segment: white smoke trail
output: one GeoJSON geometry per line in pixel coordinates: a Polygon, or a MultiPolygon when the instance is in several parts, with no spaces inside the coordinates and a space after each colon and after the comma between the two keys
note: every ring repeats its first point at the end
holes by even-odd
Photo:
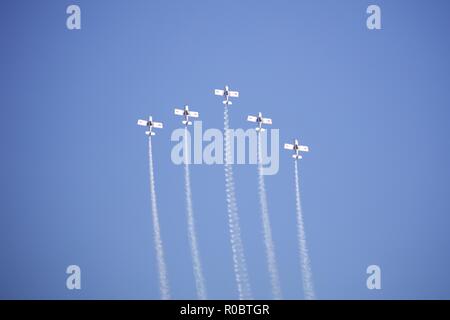
{"type": "Polygon", "coordinates": [[[303,280],[303,285],[305,297],[307,300],[311,300],[315,299],[315,295],[314,291],[312,275],[309,256],[306,241],[306,237],[302,212],[300,198],[299,173],[298,167],[297,160],[295,160],[295,167],[296,201],[297,220],[298,236],[299,246],[303,280]]]}
{"type": "Polygon", "coordinates": [[[154,174],[153,166],[152,145],[151,140],[151,136],[149,136],[149,164],[150,186],[151,203],[154,238],[156,254],[158,268],[160,287],[161,297],[164,301],[170,299],[170,293],[167,274],[167,270],[164,258],[164,253],[160,230],[159,220],[158,216],[154,174]]]}
{"type": "Polygon", "coordinates": [[[266,251],[266,255],[270,277],[272,289],[273,297],[278,300],[282,299],[282,296],[280,283],[278,270],[276,260],[275,250],[272,235],[271,226],[268,208],[265,184],[264,179],[263,171],[262,150],[262,138],[261,132],[258,132],[258,157],[257,155],[258,163],[258,187],[262,218],[263,228],[264,240],[266,251]]]}
{"type": "Polygon", "coordinates": [[[232,167],[231,160],[231,144],[229,132],[229,128],[228,105],[225,103],[224,110],[225,155],[224,167],[225,171],[225,182],[227,202],[228,219],[230,234],[230,238],[232,250],[235,276],[238,288],[239,298],[241,300],[253,298],[252,297],[247,268],[241,236],[238,211],[236,199],[232,167]]]}
{"type": "Polygon", "coordinates": [[[187,139],[187,132],[188,134],[187,127],[185,129],[185,134],[184,138],[185,142],[184,148],[185,152],[185,164],[184,168],[185,178],[185,189],[186,197],[187,215],[188,235],[193,263],[193,268],[196,287],[198,299],[203,300],[207,298],[205,282],[203,275],[202,268],[198,246],[195,227],[195,223],[193,209],[190,176],[189,160],[188,155],[189,155],[187,139]]]}

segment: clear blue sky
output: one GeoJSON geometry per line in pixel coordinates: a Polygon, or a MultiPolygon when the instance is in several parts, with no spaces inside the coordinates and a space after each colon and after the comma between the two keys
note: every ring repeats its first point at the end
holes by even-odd
{"type": "MultiPolygon", "coordinates": [[[[172,165],[170,133],[181,124],[172,114],[173,107],[187,103],[202,116],[204,128],[223,128],[222,105],[211,91],[228,84],[242,93],[231,109],[231,126],[247,128],[246,116],[261,111],[274,119],[274,128],[280,128],[281,143],[299,137],[312,148],[301,163],[302,196],[307,236],[317,297],[323,299],[450,298],[450,212],[449,191],[450,81],[449,1],[143,1],[7,1],[0,7],[0,138],[2,149],[0,160],[0,298],[122,298],[159,299],[159,294],[151,227],[146,136],[135,121],[150,114],[165,124],[154,140],[156,180],[161,226],[173,298],[196,298],[187,237],[182,167],[172,165]],[[78,264],[82,271],[82,291],[68,291],[65,286],[67,265],[78,264]],[[382,10],[382,31],[369,31],[366,27],[366,7],[375,2],[382,10]],[[366,267],[372,264],[380,265],[382,272],[382,291],[369,291],[366,287],[366,267]],[[66,7],[77,3],[82,9],[82,31],[66,30],[66,7]]],[[[237,298],[226,216],[223,166],[192,166],[191,176],[199,244],[210,298],[237,298]]],[[[289,154],[280,150],[280,173],[265,179],[284,297],[291,299],[303,298],[296,236],[293,164],[289,154]]],[[[248,165],[235,167],[236,190],[251,283],[255,298],[271,298],[258,202],[256,167],[248,165]]]]}

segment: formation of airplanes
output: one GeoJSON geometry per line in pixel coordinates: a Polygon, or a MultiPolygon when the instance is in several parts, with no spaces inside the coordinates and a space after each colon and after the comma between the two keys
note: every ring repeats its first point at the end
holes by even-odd
{"type": "MultiPolygon", "coordinates": [[[[185,104],[184,109],[174,108],[174,115],[185,117],[182,123],[186,126],[193,125],[189,118],[199,118],[199,112],[189,110],[189,106],[185,104]]],[[[294,139],[294,144],[284,143],[284,149],[295,151],[292,157],[295,159],[302,159],[300,152],[309,152],[309,146],[300,145],[297,139],[294,139]]],[[[272,119],[263,117],[260,111],[257,116],[248,115],[247,121],[257,123],[256,132],[262,132],[266,130],[261,126],[264,124],[268,125],[272,125],[272,119]]],[[[144,120],[140,119],[137,122],[138,125],[147,127],[148,129],[145,133],[149,136],[154,136],[155,134],[152,128],[163,128],[163,122],[154,122],[151,115],[148,120],[144,120]]],[[[233,103],[228,99],[231,97],[235,98],[239,97],[239,91],[231,91],[227,85],[224,89],[215,89],[214,92],[215,95],[224,97],[226,99],[222,102],[227,105],[231,105],[233,103]]]]}

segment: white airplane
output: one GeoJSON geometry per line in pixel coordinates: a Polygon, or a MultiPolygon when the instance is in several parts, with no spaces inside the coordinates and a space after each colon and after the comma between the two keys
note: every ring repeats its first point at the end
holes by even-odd
{"type": "Polygon", "coordinates": [[[231,97],[235,98],[239,97],[239,92],[237,91],[230,91],[228,86],[225,86],[225,89],[221,90],[222,89],[215,89],[214,94],[218,96],[222,96],[226,98],[225,99],[223,102],[225,104],[230,105],[233,103],[228,99],[231,97]]]}
{"type": "Polygon", "coordinates": [[[294,144],[289,144],[285,143],[284,146],[284,148],[290,150],[294,150],[295,152],[296,153],[291,156],[295,159],[302,159],[302,156],[300,155],[300,151],[303,152],[309,152],[309,147],[307,146],[299,145],[298,141],[296,138],[294,141],[294,144]]]}
{"type": "Polygon", "coordinates": [[[174,113],[175,115],[184,116],[184,120],[181,122],[185,125],[192,125],[192,123],[193,122],[189,121],[189,117],[197,118],[199,117],[199,113],[194,111],[190,111],[188,105],[185,105],[184,110],[175,108],[174,113]]]}
{"type": "Polygon", "coordinates": [[[150,116],[148,121],[139,119],[136,124],[140,126],[144,126],[148,127],[148,131],[144,132],[149,136],[154,136],[156,133],[151,130],[154,128],[163,128],[163,124],[160,122],[156,122],[152,120],[152,116],[150,116]]]}
{"type": "Polygon", "coordinates": [[[257,126],[256,131],[260,131],[262,132],[266,129],[262,128],[262,124],[266,124],[271,125],[272,123],[272,119],[268,118],[263,118],[261,112],[260,113],[259,111],[258,116],[248,116],[247,121],[254,122],[258,123],[258,128],[257,126]]]}

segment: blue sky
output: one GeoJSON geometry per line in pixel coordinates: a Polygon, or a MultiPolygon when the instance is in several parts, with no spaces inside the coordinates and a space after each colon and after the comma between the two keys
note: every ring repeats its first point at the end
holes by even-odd
{"type": "MultiPolygon", "coordinates": [[[[375,299],[450,298],[450,253],[448,182],[450,177],[449,120],[449,4],[445,1],[338,1],[73,1],[8,1],[0,10],[1,157],[0,162],[0,298],[116,298],[159,299],[159,295],[151,225],[146,137],[135,121],[150,114],[165,124],[154,140],[156,189],[171,290],[174,298],[196,298],[187,236],[182,167],[170,162],[171,132],[182,124],[172,115],[173,107],[187,104],[200,113],[204,128],[223,128],[223,107],[212,90],[228,84],[242,93],[231,109],[231,127],[247,129],[246,116],[260,111],[274,119],[273,127],[280,129],[281,144],[299,136],[312,149],[301,162],[302,199],[315,288],[319,299],[375,299]],[[65,268],[72,263],[82,267],[82,290],[67,291],[65,268]],[[369,31],[366,27],[366,7],[375,2],[382,10],[382,31],[369,31]],[[375,263],[382,269],[382,291],[366,289],[366,268],[375,263]],[[82,30],[66,30],[67,5],[78,4],[82,12],[82,30]]],[[[227,228],[223,166],[196,165],[191,168],[192,190],[200,250],[209,298],[237,298],[227,228]]],[[[281,150],[279,174],[265,178],[268,200],[284,298],[303,299],[296,233],[293,164],[289,154],[281,150]]],[[[255,165],[235,166],[236,192],[251,284],[255,298],[271,298],[269,277],[266,266],[257,190],[257,173],[255,165]]]]}

